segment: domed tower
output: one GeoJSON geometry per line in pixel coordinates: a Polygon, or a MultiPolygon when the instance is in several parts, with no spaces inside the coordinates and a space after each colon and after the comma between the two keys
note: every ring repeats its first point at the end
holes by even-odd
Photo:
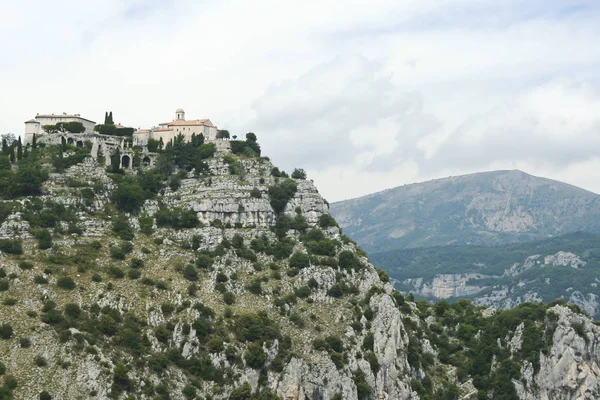
{"type": "Polygon", "coordinates": [[[176,110],[176,120],[185,120],[185,114],[184,110],[180,108],[176,110]]]}

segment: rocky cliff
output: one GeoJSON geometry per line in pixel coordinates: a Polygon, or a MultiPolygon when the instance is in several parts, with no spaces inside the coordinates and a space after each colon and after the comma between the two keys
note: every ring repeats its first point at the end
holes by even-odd
{"type": "MultiPolygon", "coordinates": [[[[464,302],[434,305],[414,301],[395,291],[384,271],[374,269],[359,246],[341,232],[313,183],[305,179],[290,179],[275,169],[268,159],[249,155],[232,155],[225,151],[202,156],[194,169],[136,171],[133,175],[109,174],[90,158],[59,173],[51,173],[39,195],[2,201],[0,209],[0,398],[33,399],[135,398],[146,399],[371,399],[464,398],[516,396],[523,398],[591,398],[599,387],[596,342],[599,330],[589,319],[560,304],[552,307],[527,305],[499,313],[464,302]]],[[[41,162],[51,159],[50,149],[42,149],[41,162]]]]}

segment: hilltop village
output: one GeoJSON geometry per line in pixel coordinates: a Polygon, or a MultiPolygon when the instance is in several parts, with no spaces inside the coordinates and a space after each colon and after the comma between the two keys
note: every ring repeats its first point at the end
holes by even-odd
{"type": "Polygon", "coordinates": [[[110,166],[112,158],[118,154],[119,158],[119,168],[126,169],[135,168],[134,159],[141,161],[142,166],[153,166],[158,155],[157,151],[165,147],[169,142],[173,143],[178,138],[185,142],[191,142],[193,138],[202,136],[206,142],[214,142],[218,151],[227,151],[228,143],[222,139],[229,139],[229,131],[221,131],[208,119],[198,119],[186,120],[184,109],[177,109],[173,120],[169,122],[162,122],[149,129],[135,129],[114,123],[112,112],[105,114],[104,124],[99,124],[78,114],[38,114],[32,119],[25,122],[24,145],[31,145],[35,142],[40,144],[55,145],[64,143],[81,148],[86,147],[95,160],[106,166],[110,166]]]}

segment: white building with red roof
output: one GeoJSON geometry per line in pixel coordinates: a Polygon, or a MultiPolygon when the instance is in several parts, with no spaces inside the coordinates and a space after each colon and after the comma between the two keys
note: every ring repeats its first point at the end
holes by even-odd
{"type": "Polygon", "coordinates": [[[48,134],[44,129],[44,125],[54,125],[60,122],[78,122],[82,123],[85,129],[84,134],[94,134],[94,128],[96,124],[95,122],[80,116],[80,114],[71,114],[64,113],[60,114],[37,114],[36,117],[25,122],[25,143],[31,143],[35,134],[38,137],[48,134]]]}
{"type": "Polygon", "coordinates": [[[157,127],[150,129],[139,130],[133,133],[138,144],[146,144],[149,139],[153,139],[158,141],[162,138],[163,143],[165,144],[180,134],[184,136],[185,140],[189,141],[194,134],[197,136],[202,134],[206,140],[216,140],[218,128],[208,119],[203,119],[185,120],[185,113],[183,109],[178,109],[175,113],[175,119],[170,122],[159,123],[157,127]]]}

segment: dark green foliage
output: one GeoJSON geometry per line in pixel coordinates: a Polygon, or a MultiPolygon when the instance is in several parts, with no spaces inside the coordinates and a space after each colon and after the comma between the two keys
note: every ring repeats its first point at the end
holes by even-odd
{"type": "Polygon", "coordinates": [[[5,363],[4,365],[1,361],[0,363],[0,376],[4,375],[6,372],[6,368],[5,363]]]}
{"type": "Polygon", "coordinates": [[[342,251],[339,255],[339,266],[343,269],[353,269],[357,270],[361,268],[361,266],[360,262],[356,257],[353,252],[346,250],[342,251]]]}
{"type": "Polygon", "coordinates": [[[123,240],[133,240],[135,234],[133,229],[129,223],[128,219],[124,214],[119,214],[113,222],[112,230],[117,236],[123,240]]]}
{"type": "Polygon", "coordinates": [[[258,295],[260,295],[262,292],[261,280],[257,278],[257,279],[252,280],[252,281],[246,288],[249,292],[258,295]]]}
{"type": "Polygon", "coordinates": [[[195,267],[192,265],[188,264],[185,268],[183,272],[184,277],[190,281],[196,281],[198,278],[198,274],[195,267]]]}
{"type": "Polygon", "coordinates": [[[209,255],[203,253],[199,253],[196,259],[195,263],[197,267],[202,269],[206,269],[211,267],[214,261],[213,260],[209,255]]]}
{"type": "Polygon", "coordinates": [[[150,138],[147,143],[147,147],[149,152],[157,152],[159,149],[159,141],[154,139],[150,138]]]}
{"type": "Polygon", "coordinates": [[[229,292],[224,292],[223,295],[223,299],[226,305],[233,305],[235,302],[235,296],[233,293],[229,292]]]}
{"type": "Polygon", "coordinates": [[[300,269],[308,267],[310,264],[310,259],[308,255],[304,253],[299,252],[295,252],[291,257],[288,264],[290,268],[300,269]]]}
{"type": "Polygon", "coordinates": [[[229,397],[229,400],[251,400],[252,396],[252,389],[249,383],[247,382],[243,382],[245,383],[241,386],[237,388],[232,391],[229,397]]]}
{"type": "Polygon", "coordinates": [[[308,223],[305,217],[300,214],[297,214],[292,221],[290,225],[290,228],[298,231],[301,233],[305,233],[309,227],[308,223]]]}
{"type": "Polygon", "coordinates": [[[190,209],[174,208],[160,208],[155,215],[157,225],[161,227],[169,227],[177,229],[188,228],[195,228],[199,223],[196,212],[190,209]]]}
{"type": "Polygon", "coordinates": [[[131,127],[127,127],[119,128],[113,124],[99,124],[94,127],[95,131],[102,135],[106,135],[122,137],[130,137],[134,134],[135,129],[131,127]]]}
{"type": "Polygon", "coordinates": [[[1,239],[0,242],[0,251],[1,251],[8,254],[14,254],[18,255],[23,254],[23,251],[22,244],[21,240],[15,239],[1,239]]]}
{"type": "Polygon", "coordinates": [[[152,235],[153,231],[153,229],[154,219],[146,214],[144,212],[138,219],[138,220],[140,227],[140,232],[146,235],[152,235]]]}
{"type": "Polygon", "coordinates": [[[260,190],[259,189],[255,187],[250,192],[250,197],[254,198],[258,198],[258,199],[262,198],[262,194],[260,190]]]}
{"type": "Polygon", "coordinates": [[[40,392],[39,396],[39,400],[52,400],[52,397],[49,392],[45,391],[40,392]]]}
{"type": "Polygon", "coordinates": [[[366,382],[366,377],[363,371],[359,369],[359,370],[355,371],[353,379],[355,386],[356,384],[358,399],[361,400],[365,400],[370,398],[372,394],[372,390],[367,381],[366,382]]]}
{"type": "Polygon", "coordinates": [[[281,339],[281,334],[277,325],[274,321],[269,318],[267,314],[263,312],[252,314],[244,314],[236,318],[234,328],[234,332],[238,340],[243,341],[261,343],[268,340],[281,339]]]}
{"type": "Polygon", "coordinates": [[[331,215],[327,214],[322,214],[319,219],[319,225],[321,228],[336,227],[338,226],[336,221],[335,220],[331,215]]]}
{"type": "Polygon", "coordinates": [[[262,347],[262,343],[251,343],[248,347],[244,355],[244,359],[247,366],[255,369],[259,369],[263,366],[266,361],[266,355],[262,347]]]}
{"type": "Polygon", "coordinates": [[[301,169],[295,168],[297,169],[294,169],[291,175],[291,178],[296,179],[306,179],[306,171],[305,173],[304,169],[301,169]]]}
{"type": "Polygon", "coordinates": [[[139,210],[146,198],[146,197],[142,188],[139,184],[128,181],[122,181],[118,186],[112,195],[112,201],[122,210],[126,212],[135,212],[139,210]]]}
{"type": "Polygon", "coordinates": [[[279,184],[269,187],[268,191],[270,198],[270,203],[274,211],[278,214],[282,213],[290,199],[293,198],[297,190],[297,185],[292,179],[286,179],[279,184]]]}
{"type": "Polygon", "coordinates": [[[13,335],[13,329],[11,325],[9,324],[0,324],[0,339],[6,339],[4,340],[10,339],[13,335]]]}
{"type": "Polygon", "coordinates": [[[75,281],[71,278],[67,276],[64,276],[57,279],[57,286],[60,288],[67,290],[71,290],[75,289],[76,285],[75,281]]]}
{"type": "Polygon", "coordinates": [[[119,267],[113,265],[108,268],[108,272],[114,277],[118,279],[120,279],[124,277],[125,275],[124,271],[119,267]]]}
{"type": "Polygon", "coordinates": [[[113,379],[112,390],[117,393],[120,393],[124,391],[131,391],[133,388],[133,383],[130,379],[128,375],[130,368],[125,365],[121,363],[117,363],[113,371],[113,379]]]}

